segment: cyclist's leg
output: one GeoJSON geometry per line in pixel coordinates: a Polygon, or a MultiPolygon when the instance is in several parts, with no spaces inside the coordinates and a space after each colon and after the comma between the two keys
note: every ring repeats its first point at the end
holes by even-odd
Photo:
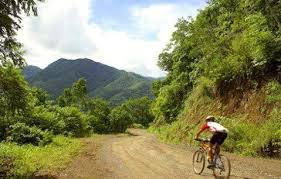
{"type": "Polygon", "coordinates": [[[220,145],[221,144],[217,143],[215,145],[215,153],[213,153],[219,155],[220,153],[220,145]]]}
{"type": "Polygon", "coordinates": [[[210,145],[209,154],[211,159],[213,159],[213,157],[216,151],[216,145],[218,142],[220,135],[218,132],[215,132],[211,138],[210,141],[210,145]]]}
{"type": "Polygon", "coordinates": [[[208,160],[210,164],[213,160],[214,152],[213,150],[214,144],[210,143],[209,149],[208,152],[208,160]]]}
{"type": "Polygon", "coordinates": [[[224,142],[227,137],[227,133],[220,133],[220,134],[217,141],[215,142],[217,142],[216,153],[216,154],[220,154],[220,147],[224,142]]]}
{"type": "Polygon", "coordinates": [[[220,154],[220,147],[224,142],[227,137],[227,133],[219,133],[218,137],[216,141],[215,148],[215,154],[218,155],[220,154]]]}
{"type": "Polygon", "coordinates": [[[210,164],[206,167],[210,169],[215,166],[214,165],[213,161],[214,155],[216,151],[217,142],[219,135],[219,133],[215,132],[210,141],[210,145],[208,155],[208,160],[210,164]]]}

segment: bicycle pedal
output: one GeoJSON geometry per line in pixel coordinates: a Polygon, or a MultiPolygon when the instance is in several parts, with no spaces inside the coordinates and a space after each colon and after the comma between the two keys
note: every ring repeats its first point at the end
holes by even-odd
{"type": "Polygon", "coordinates": [[[214,169],[215,167],[215,165],[214,164],[210,164],[206,167],[209,169],[214,169]]]}

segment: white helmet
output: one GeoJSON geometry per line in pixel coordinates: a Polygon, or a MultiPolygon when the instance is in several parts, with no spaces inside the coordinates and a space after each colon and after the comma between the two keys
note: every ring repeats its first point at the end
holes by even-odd
{"type": "Polygon", "coordinates": [[[214,122],[215,121],[215,117],[213,116],[207,116],[205,120],[207,122],[214,122]]]}

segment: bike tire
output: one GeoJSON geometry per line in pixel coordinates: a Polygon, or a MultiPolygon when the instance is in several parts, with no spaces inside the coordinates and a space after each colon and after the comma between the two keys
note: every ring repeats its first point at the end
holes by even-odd
{"type": "Polygon", "coordinates": [[[199,150],[198,150],[194,152],[193,155],[193,161],[192,159],[193,168],[194,172],[199,175],[202,173],[205,167],[205,153],[203,151],[199,150]]]}
{"type": "Polygon", "coordinates": [[[223,170],[220,168],[215,167],[213,170],[213,175],[214,173],[215,178],[222,178],[229,179],[231,171],[231,167],[230,160],[228,159],[229,158],[223,155],[220,155],[220,159],[223,165],[223,170]]]}

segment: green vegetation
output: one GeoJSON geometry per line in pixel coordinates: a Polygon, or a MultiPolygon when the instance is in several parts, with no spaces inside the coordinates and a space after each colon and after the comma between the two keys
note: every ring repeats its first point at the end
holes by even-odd
{"type": "Polygon", "coordinates": [[[39,87],[47,91],[51,96],[54,99],[63,93],[65,89],[70,87],[73,83],[83,77],[87,82],[87,87],[89,96],[94,97],[100,97],[113,103],[114,105],[119,104],[131,98],[139,98],[144,96],[148,96],[151,100],[153,97],[150,87],[153,80],[136,74],[123,71],[95,62],[89,59],[81,59],[73,60],[59,59],[59,60],[51,64],[46,68],[38,72],[38,69],[34,69],[34,67],[27,67],[24,74],[26,75],[25,78],[31,86],[39,87]]]}
{"type": "Polygon", "coordinates": [[[21,70],[12,65],[5,65],[0,67],[0,74],[1,78],[0,83],[0,106],[0,142],[0,158],[1,162],[0,169],[0,174],[6,177],[20,177],[31,176],[40,170],[55,170],[65,166],[73,154],[79,151],[80,145],[78,141],[70,138],[73,137],[85,137],[89,136],[93,133],[115,133],[124,132],[130,126],[147,126],[153,119],[150,110],[151,100],[147,97],[131,99],[113,108],[108,102],[101,98],[92,98],[88,96],[87,81],[82,78],[73,84],[72,87],[65,89],[63,94],[55,100],[50,100],[48,93],[41,89],[29,87],[27,83],[23,78],[21,70]]]}
{"type": "Polygon", "coordinates": [[[219,89],[228,90],[224,88],[233,84],[242,86],[242,88],[247,87],[242,82],[252,81],[258,83],[268,75],[277,74],[277,66],[280,60],[279,52],[281,43],[280,38],[280,22],[275,20],[280,16],[280,3],[276,2],[266,3],[266,1],[245,1],[215,0],[210,2],[208,6],[198,14],[196,20],[191,19],[188,21],[184,19],[180,19],[176,25],[177,30],[173,33],[171,41],[159,56],[159,66],[164,70],[168,72],[167,78],[162,81],[154,85],[154,92],[158,95],[154,112],[158,119],[162,118],[168,122],[174,121],[184,103],[185,99],[192,90],[206,81],[209,81],[210,87],[219,92],[219,89]],[[163,114],[167,111],[164,106],[171,96],[176,96],[175,105],[168,107],[171,112],[167,114],[163,114]]]}
{"type": "Polygon", "coordinates": [[[60,136],[56,136],[58,137],[53,138],[53,142],[45,146],[38,146],[28,145],[20,146],[13,143],[0,143],[0,173],[2,177],[19,177],[17,178],[26,177],[32,177],[32,175],[39,171],[57,171],[63,168],[66,164],[70,162],[73,156],[80,150],[81,146],[80,142],[76,139],[72,139],[60,136]]]}
{"type": "MultiPolygon", "coordinates": [[[[274,111],[272,115],[275,115],[264,123],[260,124],[255,124],[244,119],[220,117],[218,117],[218,122],[226,126],[230,129],[229,135],[226,141],[223,145],[223,149],[229,152],[233,152],[244,155],[250,156],[267,155],[273,157],[278,157],[279,153],[273,153],[269,147],[266,155],[262,149],[266,146],[271,142],[277,142],[281,137],[281,122],[280,118],[276,118],[276,114],[280,116],[280,110],[278,111],[274,111]]],[[[153,126],[149,128],[149,131],[157,134],[160,139],[166,142],[171,143],[178,143],[183,142],[191,144],[197,144],[193,140],[195,134],[197,133],[201,123],[194,123],[194,121],[184,121],[187,123],[183,123],[182,121],[178,121],[170,125],[163,125],[159,127],[153,126]]],[[[208,138],[212,136],[210,135],[211,134],[206,134],[202,137],[208,138]]]]}
{"type": "Polygon", "coordinates": [[[20,145],[25,144],[32,144],[37,146],[40,145],[45,145],[51,142],[52,140],[52,134],[47,132],[48,131],[43,131],[40,129],[36,127],[30,127],[28,126],[24,123],[17,123],[15,124],[10,126],[11,129],[8,132],[9,138],[8,136],[7,141],[12,142],[14,142],[20,145]]]}
{"type": "Polygon", "coordinates": [[[15,65],[23,66],[25,62],[25,61],[22,55],[23,55],[22,44],[17,41],[16,38],[17,32],[21,27],[21,20],[22,20],[20,16],[24,14],[29,15],[32,13],[33,15],[37,15],[37,2],[43,1],[41,0],[30,0],[20,1],[14,0],[10,0],[8,1],[3,1],[0,5],[0,61],[0,65],[6,63],[12,63],[15,65]]]}
{"type": "Polygon", "coordinates": [[[200,11],[196,19],[180,19],[176,25],[177,30],[173,34],[170,42],[159,56],[159,66],[168,73],[166,78],[162,80],[156,80],[152,85],[152,79],[118,70],[87,59],[70,60],[62,59],[55,62],[42,71],[35,68],[26,73],[26,78],[32,86],[44,88],[31,88],[25,80],[19,67],[24,65],[21,46],[14,38],[20,22],[19,14],[32,12],[36,15],[36,2],[27,0],[16,3],[12,1],[0,4],[1,11],[0,28],[0,134],[0,175],[7,177],[28,177],[41,170],[61,169],[81,147],[79,141],[71,137],[86,137],[94,133],[115,133],[124,132],[129,127],[148,128],[152,122],[150,130],[157,133],[163,140],[176,143],[183,142],[192,143],[194,135],[201,123],[200,119],[209,114],[219,116],[218,120],[230,130],[229,137],[224,146],[225,150],[253,156],[263,154],[263,150],[266,146],[271,151],[272,143],[281,139],[281,87],[280,82],[281,22],[281,5],[279,1],[253,0],[242,1],[234,0],[211,0],[205,9],[200,11]],[[152,91],[156,98],[152,101],[152,91]]]}
{"type": "Polygon", "coordinates": [[[269,103],[276,103],[281,102],[281,86],[279,82],[275,81],[272,81],[268,83],[266,87],[266,101],[269,103]]]}
{"type": "Polygon", "coordinates": [[[230,135],[225,146],[225,150],[250,155],[257,155],[263,147],[268,145],[275,141],[280,140],[280,118],[277,117],[279,113],[281,89],[280,84],[281,21],[280,1],[269,1],[265,0],[255,1],[221,0],[213,0],[208,3],[207,7],[200,11],[196,19],[180,19],[176,25],[176,30],[172,35],[170,42],[159,56],[158,65],[168,73],[166,78],[153,83],[152,90],[156,98],[152,106],[152,112],[156,118],[150,130],[156,132],[164,140],[171,142],[191,142],[195,132],[202,123],[201,119],[209,115],[225,116],[220,119],[230,130],[230,135]]]}

